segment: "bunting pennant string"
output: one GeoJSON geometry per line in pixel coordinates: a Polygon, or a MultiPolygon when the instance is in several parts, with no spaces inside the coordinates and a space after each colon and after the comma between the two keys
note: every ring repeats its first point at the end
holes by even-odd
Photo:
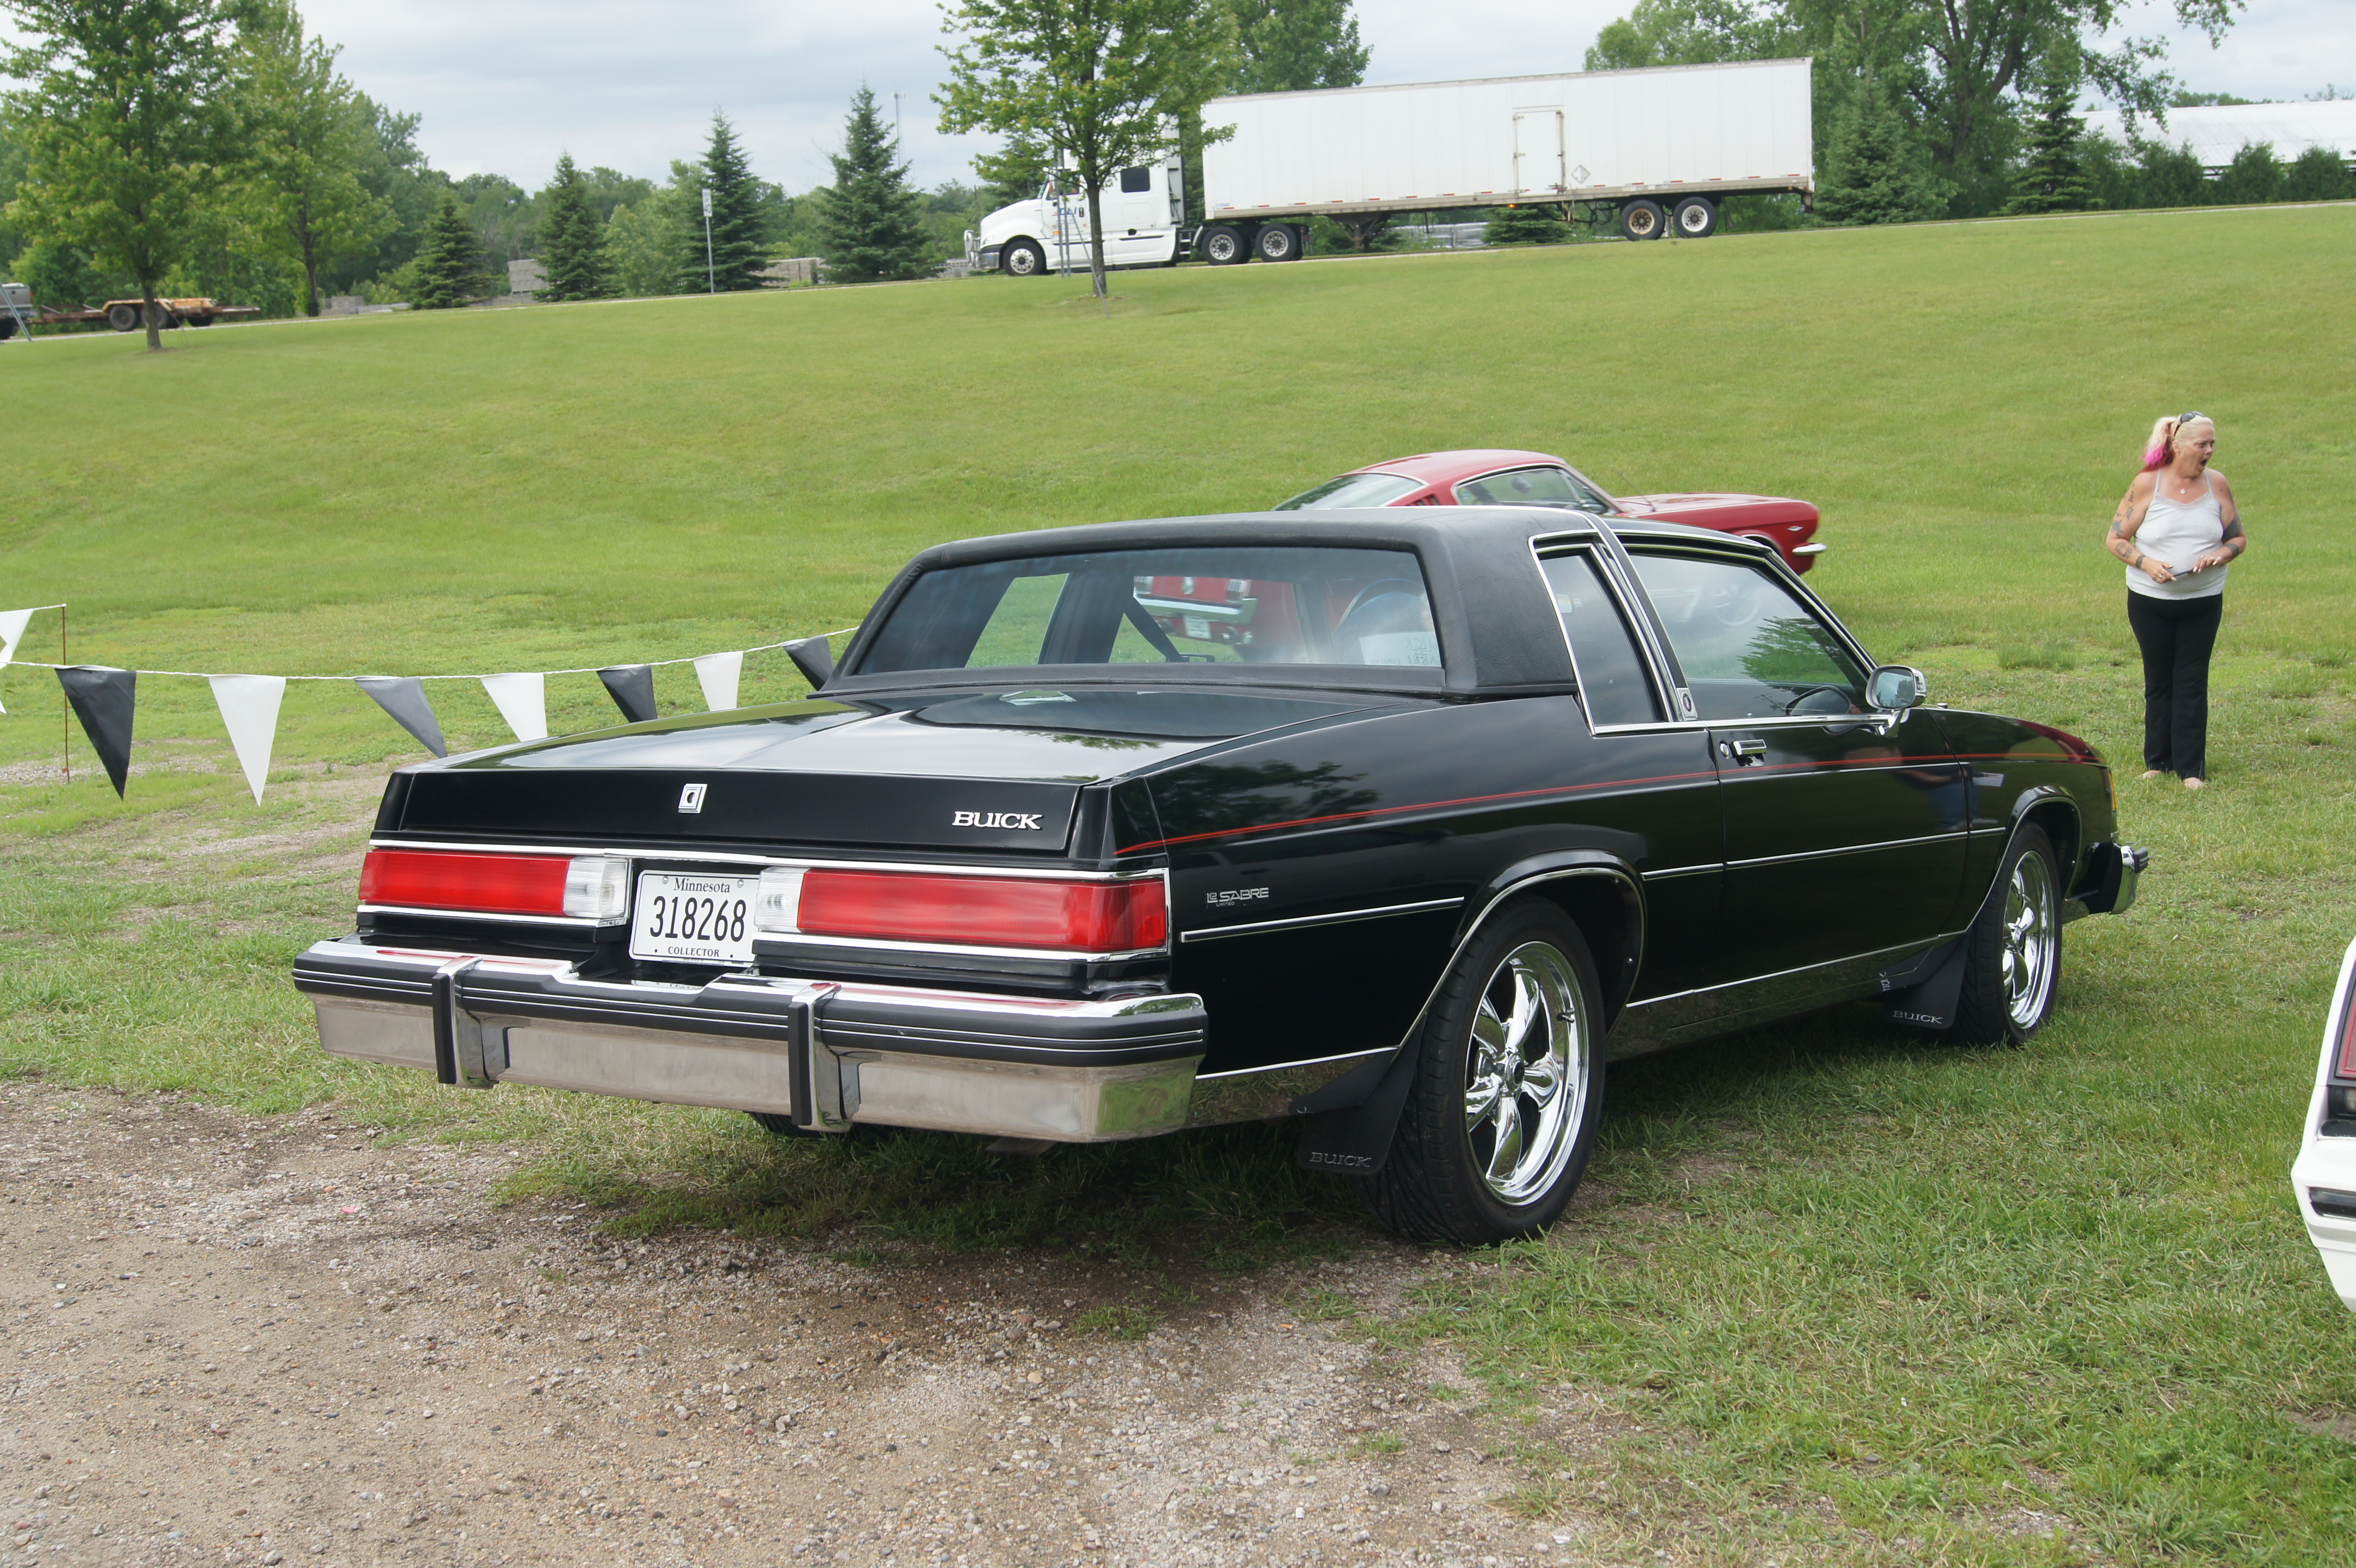
{"type": "Polygon", "coordinates": [[[513,672],[481,676],[481,684],[519,741],[530,742],[545,739],[549,732],[545,714],[545,676],[536,672],[513,672]]]}
{"type": "Polygon", "coordinates": [[[55,671],[74,717],[79,719],[119,796],[124,791],[129,768],[137,678],[144,674],[208,681],[241,769],[257,803],[263,796],[286,684],[290,682],[350,682],[437,757],[447,755],[446,742],[423,682],[429,681],[478,682],[519,741],[547,738],[546,679],[551,675],[596,674],[628,723],[647,722],[658,716],[652,671],[659,667],[691,663],[707,708],[715,714],[738,707],[744,656],[839,636],[855,628],[737,650],[623,665],[469,675],[281,675],[131,669],[13,660],[32,615],[60,605],[0,611],[0,668],[16,662],[55,671]]]}
{"type": "Polygon", "coordinates": [[[738,692],[744,657],[743,652],[723,652],[694,660],[695,672],[709,711],[717,712],[735,709],[738,705],[738,692]]]}
{"type": "Polygon", "coordinates": [[[209,680],[241,769],[257,803],[262,800],[274,740],[275,726],[285,686],[283,677],[254,675],[215,675],[209,680]]]}

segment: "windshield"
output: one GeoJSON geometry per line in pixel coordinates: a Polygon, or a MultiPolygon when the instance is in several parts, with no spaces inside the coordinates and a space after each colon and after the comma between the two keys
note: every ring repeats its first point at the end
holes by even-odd
{"type": "Polygon", "coordinates": [[[1604,513],[1612,510],[1593,491],[1580,484],[1566,469],[1551,467],[1537,467],[1494,474],[1459,484],[1454,492],[1458,503],[1468,506],[1498,505],[1543,506],[1604,513]]]}
{"type": "Polygon", "coordinates": [[[1413,552],[1357,548],[1206,545],[1056,555],[939,569],[918,577],[894,607],[852,673],[869,675],[913,671],[1044,666],[1212,663],[1436,668],[1441,663],[1423,575],[1413,552]]]}
{"type": "Polygon", "coordinates": [[[1383,507],[1423,488],[1423,481],[1380,473],[1357,473],[1337,477],[1276,505],[1272,510],[1282,510],[1383,507]]]}

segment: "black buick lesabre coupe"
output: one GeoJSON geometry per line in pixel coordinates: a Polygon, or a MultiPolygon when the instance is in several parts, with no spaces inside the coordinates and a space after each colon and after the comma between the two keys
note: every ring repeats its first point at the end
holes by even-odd
{"type": "Polygon", "coordinates": [[[330,1053],[430,1069],[453,1086],[515,1082],[747,1111],[777,1133],[832,1134],[869,1123],[983,1134],[1027,1150],[1254,1119],[1298,1118],[1303,1162],[1355,1179],[1379,1221],[1409,1235],[1477,1244],[1535,1232],[1562,1213],[1593,1146],[1607,1061],[1876,995],[1894,1020],[1972,1043],[2028,1039],[2052,1010],[2063,923],[2129,905],[2146,854],[2118,842],[2110,769],[2084,742],[2041,725],[1928,705],[1920,672],[1873,660],[1768,548],[1704,530],[1537,510],[1455,509],[1444,520],[1374,511],[1246,515],[1107,524],[969,541],[926,551],[894,581],[833,666],[821,641],[794,650],[818,690],[810,699],[518,745],[403,768],[390,779],[361,879],[358,934],[313,945],[295,966],[330,1053]]]}

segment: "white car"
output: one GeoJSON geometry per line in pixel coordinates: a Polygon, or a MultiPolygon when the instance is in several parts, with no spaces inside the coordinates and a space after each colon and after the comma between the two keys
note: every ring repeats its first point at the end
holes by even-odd
{"type": "Polygon", "coordinates": [[[2328,1022],[2315,1090],[2308,1108],[2301,1150],[2292,1168],[2292,1182],[2311,1238],[2343,1303],[2356,1310],[2356,995],[2351,995],[2351,979],[2356,979],[2356,942],[2351,942],[2341,966],[2328,1022]]]}

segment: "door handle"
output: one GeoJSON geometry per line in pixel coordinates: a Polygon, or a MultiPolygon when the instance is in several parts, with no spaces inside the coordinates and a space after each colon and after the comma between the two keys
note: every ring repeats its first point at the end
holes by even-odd
{"type": "Polygon", "coordinates": [[[1728,742],[1720,742],[1719,748],[1722,755],[1746,766],[1760,765],[1768,747],[1762,739],[1745,738],[1728,742]]]}

